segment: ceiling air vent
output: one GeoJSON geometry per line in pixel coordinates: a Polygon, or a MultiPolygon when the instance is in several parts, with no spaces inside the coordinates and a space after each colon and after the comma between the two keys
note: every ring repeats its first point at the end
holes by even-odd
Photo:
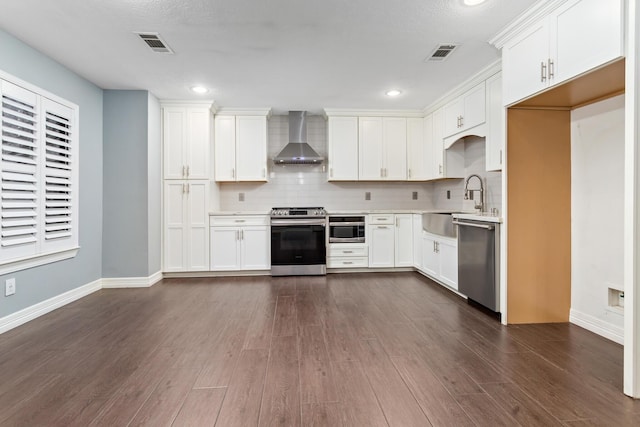
{"type": "Polygon", "coordinates": [[[160,36],[158,33],[148,33],[138,32],[136,33],[154,52],[163,53],[168,53],[173,54],[174,52],[160,36]]]}
{"type": "Polygon", "coordinates": [[[425,61],[436,61],[440,62],[445,60],[459,45],[453,44],[441,44],[436,47],[432,53],[425,61]]]}

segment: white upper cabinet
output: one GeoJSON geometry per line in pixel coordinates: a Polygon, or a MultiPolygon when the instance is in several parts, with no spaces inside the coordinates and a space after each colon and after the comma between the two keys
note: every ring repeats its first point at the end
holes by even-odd
{"type": "Polygon", "coordinates": [[[260,115],[216,115],[214,123],[215,134],[214,143],[215,181],[267,181],[267,113],[260,115]]]}
{"type": "Polygon", "coordinates": [[[328,166],[329,170],[328,179],[331,181],[358,181],[358,117],[328,117],[328,166]]]}
{"type": "Polygon", "coordinates": [[[407,119],[399,117],[359,117],[359,180],[407,180],[407,119]]]}
{"type": "Polygon", "coordinates": [[[487,134],[485,142],[486,158],[486,171],[493,171],[501,170],[503,166],[503,162],[506,126],[505,121],[506,110],[502,104],[502,82],[501,73],[497,73],[486,81],[486,90],[487,134]]]}
{"type": "Polygon", "coordinates": [[[407,170],[408,180],[413,181],[423,181],[429,179],[428,173],[431,169],[432,156],[427,147],[427,142],[425,139],[425,132],[428,128],[432,133],[432,123],[428,125],[424,122],[432,122],[432,116],[431,115],[425,118],[407,118],[407,170]]]}
{"type": "Polygon", "coordinates": [[[623,56],[624,50],[623,0],[569,0],[517,33],[514,37],[507,39],[502,48],[503,54],[504,104],[509,105],[535,94],[551,86],[561,83],[599,66],[623,56]]]}
{"type": "Polygon", "coordinates": [[[209,171],[211,135],[211,113],[209,107],[203,106],[173,105],[163,105],[163,135],[164,157],[164,168],[163,175],[165,179],[209,179],[209,171]]]}
{"type": "Polygon", "coordinates": [[[444,108],[444,137],[446,137],[465,131],[485,122],[485,83],[482,82],[448,104],[444,108]]]}

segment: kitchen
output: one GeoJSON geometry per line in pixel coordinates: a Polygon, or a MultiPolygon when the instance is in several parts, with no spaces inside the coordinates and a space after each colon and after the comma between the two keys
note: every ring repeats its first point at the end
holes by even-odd
{"type": "MultiPolygon", "coordinates": [[[[345,197],[337,206],[331,206],[331,200],[327,199],[322,203],[313,203],[308,206],[324,206],[330,211],[334,209],[356,210],[361,209],[374,210],[389,209],[389,205],[383,201],[392,197],[393,209],[419,210],[440,209],[450,210],[469,209],[473,202],[464,202],[464,178],[476,172],[486,173],[481,168],[469,167],[461,178],[453,181],[438,181],[426,184],[360,183],[328,183],[322,178],[323,172],[312,172],[318,167],[314,166],[309,169],[299,169],[295,172],[288,172],[302,166],[288,167],[287,172],[274,165],[269,165],[269,180],[266,184],[224,183],[218,186],[220,206],[212,205],[210,211],[223,210],[261,211],[266,213],[269,208],[277,206],[295,206],[308,205],[300,202],[312,199],[304,188],[308,182],[312,189],[320,194],[330,188],[335,193],[337,188],[340,195],[345,197]],[[286,195],[294,195],[280,203],[268,189],[287,188],[286,195]],[[371,201],[364,200],[366,191],[371,193],[371,201]],[[245,202],[239,202],[241,192],[244,193],[245,202]],[[410,189],[405,193],[398,190],[399,187],[410,189]],[[413,192],[417,192],[418,201],[413,200],[413,192]],[[447,191],[451,191],[451,198],[447,199],[447,191]]],[[[158,195],[149,191],[149,199],[131,201],[131,205],[120,205],[108,202],[112,199],[118,200],[117,189],[119,185],[126,185],[126,173],[121,177],[124,182],[118,182],[118,174],[112,174],[104,179],[104,213],[101,212],[102,200],[98,203],[90,198],[81,198],[82,221],[95,222],[95,230],[103,229],[98,218],[104,217],[104,241],[94,232],[84,230],[81,234],[83,250],[73,262],[84,264],[78,267],[85,277],[102,278],[112,278],[104,283],[116,287],[126,283],[126,278],[136,279],[128,282],[142,286],[149,281],[140,280],[150,277],[160,270],[157,264],[151,266],[150,260],[142,260],[137,253],[137,247],[128,247],[123,251],[105,250],[102,256],[103,264],[83,259],[82,252],[89,254],[89,247],[97,245],[109,248],[122,235],[139,233],[138,227],[125,224],[127,219],[118,219],[119,210],[128,210],[123,206],[133,206],[132,213],[143,212],[147,219],[141,222],[151,228],[151,222],[157,221],[150,206],[152,193],[157,199],[158,195]],[[142,270],[135,266],[131,269],[126,268],[128,263],[149,266],[142,270]],[[93,234],[96,239],[84,240],[93,234]],[[95,215],[85,214],[93,211],[95,215]]],[[[92,153],[84,147],[82,156],[96,156],[93,165],[101,164],[99,154],[104,148],[105,162],[105,174],[109,169],[107,165],[115,166],[118,162],[132,162],[136,174],[141,173],[143,177],[141,182],[145,182],[150,188],[153,184],[148,176],[159,176],[160,171],[154,169],[159,162],[144,162],[150,170],[145,171],[135,167],[135,158],[118,157],[110,146],[101,147],[94,138],[95,149],[92,153]]],[[[62,287],[48,289],[37,297],[26,295],[20,286],[31,281],[27,273],[18,275],[18,292],[11,300],[13,305],[19,298],[22,302],[15,308],[10,309],[5,305],[2,315],[8,315],[38,302],[43,299],[52,298],[67,291],[62,287]]],[[[502,180],[491,178],[486,182],[491,184],[487,199],[489,208],[496,207],[503,215],[507,205],[500,202],[506,194],[502,180]]],[[[285,140],[272,138],[272,127],[278,127],[281,132],[286,123],[282,115],[274,114],[269,120],[269,159],[280,147],[271,145],[277,140],[283,145],[285,140]]],[[[2,69],[37,84],[43,78],[34,71],[25,72],[16,68],[16,65],[2,63],[2,69]]],[[[470,161],[482,163],[480,156],[484,150],[480,141],[464,142],[464,151],[471,152],[470,161]]],[[[99,174],[100,169],[93,167],[91,171],[85,169],[83,182],[88,183],[92,182],[99,186],[103,179],[99,174]]],[[[626,298],[625,313],[633,306],[633,287],[630,292],[627,286],[629,278],[625,277],[625,294],[626,298]]],[[[314,127],[319,129],[309,133],[312,138],[314,133],[326,132],[323,125],[324,118],[317,114],[309,123],[318,122],[314,127]]],[[[111,106],[116,109],[122,106],[117,98],[121,94],[111,93],[105,97],[114,102],[111,106]]],[[[92,120],[97,124],[98,120],[96,114],[85,108],[82,113],[86,120],[92,120]]],[[[159,247],[161,244],[152,244],[146,239],[157,238],[151,235],[146,237],[141,236],[140,241],[144,242],[143,248],[159,247]]],[[[629,88],[636,87],[627,83],[626,115],[629,111],[628,102],[634,102],[629,95],[629,88]]],[[[145,111],[155,101],[146,98],[141,104],[145,111]]],[[[154,117],[149,113],[141,117],[141,122],[146,124],[154,117]]],[[[85,94],[95,92],[95,88],[87,87],[80,90],[85,94]]],[[[329,151],[322,153],[325,148],[319,143],[312,143],[323,155],[329,151]]],[[[61,70],[55,71],[62,75],[59,81],[70,81],[61,70]]],[[[535,197],[531,202],[537,207],[541,202],[535,197]]],[[[93,163],[83,161],[81,168],[86,168],[93,163]]],[[[627,67],[632,59],[633,55],[627,55],[627,67]]],[[[137,153],[138,159],[151,153],[137,153]]],[[[112,131],[107,130],[107,120],[105,120],[105,135],[112,131]]],[[[88,144],[91,139],[83,138],[83,144],[88,144]]],[[[631,252],[625,249],[624,256],[629,257],[631,252]]],[[[117,139],[117,135],[111,134],[108,139],[117,139]]],[[[631,121],[627,119],[624,126],[628,126],[631,121]]],[[[79,283],[88,283],[94,280],[86,280],[79,283]]],[[[630,329],[627,325],[625,332],[625,336],[630,329]]],[[[84,186],[81,194],[87,194],[84,186]]],[[[627,161],[634,156],[626,155],[627,161]]],[[[629,264],[625,263],[625,268],[629,269],[629,264]]],[[[10,39],[7,44],[14,45],[10,39]]],[[[105,107],[105,111],[113,111],[105,107]]],[[[123,241],[131,241],[125,237],[123,241]]],[[[81,129],[88,129],[86,125],[81,129]]],[[[612,316],[619,316],[612,312],[612,316]]],[[[332,105],[327,103],[327,108],[332,105]]]]}

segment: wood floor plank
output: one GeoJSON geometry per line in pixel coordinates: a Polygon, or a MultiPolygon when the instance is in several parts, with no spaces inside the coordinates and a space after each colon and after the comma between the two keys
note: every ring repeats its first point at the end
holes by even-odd
{"type": "Polygon", "coordinates": [[[201,427],[214,426],[226,392],[226,388],[212,388],[208,389],[194,389],[190,391],[184,403],[171,427],[187,427],[196,426],[201,427]]]}
{"type": "Polygon", "coordinates": [[[128,425],[129,426],[148,426],[171,425],[187,397],[188,393],[192,388],[198,374],[198,370],[192,368],[178,367],[174,367],[167,371],[166,375],[162,378],[158,385],[128,425]]]}
{"type": "Polygon", "coordinates": [[[330,403],[308,403],[302,405],[302,420],[301,425],[307,427],[346,427],[344,415],[344,409],[342,404],[337,402],[332,402],[330,403]]]}
{"type": "Polygon", "coordinates": [[[389,425],[401,427],[408,426],[422,426],[429,425],[427,418],[407,386],[380,344],[377,340],[366,340],[364,345],[366,350],[366,358],[364,362],[367,367],[365,373],[383,411],[389,425]]]}
{"type": "Polygon", "coordinates": [[[323,331],[321,326],[307,325],[299,325],[299,356],[301,399],[301,403],[312,403],[337,402],[337,395],[334,377],[329,361],[329,356],[326,349],[323,331]]]}
{"type": "Polygon", "coordinates": [[[265,349],[269,348],[273,331],[276,303],[264,303],[258,305],[255,311],[248,328],[245,341],[242,349],[265,349]]]}
{"type": "Polygon", "coordinates": [[[336,384],[340,401],[343,405],[344,409],[345,424],[351,426],[388,426],[388,424],[374,392],[371,387],[365,374],[363,367],[359,361],[344,361],[342,362],[332,362],[331,365],[336,377],[336,384]]]}
{"type": "Polygon", "coordinates": [[[273,333],[273,337],[292,336],[296,334],[296,321],[295,298],[294,296],[278,296],[275,315],[275,319],[273,333]]]}
{"type": "Polygon", "coordinates": [[[545,410],[540,404],[522,391],[519,387],[512,383],[496,383],[494,384],[483,384],[482,387],[488,395],[492,397],[494,401],[506,411],[520,424],[524,426],[533,426],[537,425],[552,426],[562,426],[562,423],[545,410]]]}
{"type": "Polygon", "coordinates": [[[397,357],[393,357],[392,361],[430,422],[433,426],[462,427],[468,427],[476,425],[464,411],[438,378],[432,372],[426,362],[416,357],[411,358],[397,357]]]}
{"type": "Polygon", "coordinates": [[[258,424],[261,400],[263,392],[268,359],[268,350],[256,349],[258,350],[243,350],[240,355],[238,365],[230,382],[216,423],[217,427],[237,427],[254,426],[258,424]]]}
{"type": "Polygon", "coordinates": [[[274,337],[272,341],[259,419],[258,426],[270,426],[274,425],[293,426],[300,425],[300,402],[298,353],[296,336],[287,336],[283,337],[274,337]]]}
{"type": "Polygon", "coordinates": [[[496,426],[512,427],[518,425],[517,421],[509,415],[509,413],[502,408],[492,399],[485,393],[469,394],[456,396],[456,400],[472,419],[477,420],[482,420],[483,425],[492,426],[496,426]]]}

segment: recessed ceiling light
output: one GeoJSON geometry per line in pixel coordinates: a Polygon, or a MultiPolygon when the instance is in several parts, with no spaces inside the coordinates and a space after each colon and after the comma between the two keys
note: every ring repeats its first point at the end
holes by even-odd
{"type": "Polygon", "coordinates": [[[208,92],[209,91],[206,87],[200,86],[194,86],[190,89],[194,92],[200,94],[204,94],[208,92]]]}
{"type": "Polygon", "coordinates": [[[473,6],[478,5],[485,2],[485,0],[464,0],[464,4],[468,6],[473,6]]]}
{"type": "Polygon", "coordinates": [[[402,92],[400,90],[394,89],[395,90],[390,90],[386,92],[387,97],[388,96],[393,97],[399,96],[402,92]]]}

